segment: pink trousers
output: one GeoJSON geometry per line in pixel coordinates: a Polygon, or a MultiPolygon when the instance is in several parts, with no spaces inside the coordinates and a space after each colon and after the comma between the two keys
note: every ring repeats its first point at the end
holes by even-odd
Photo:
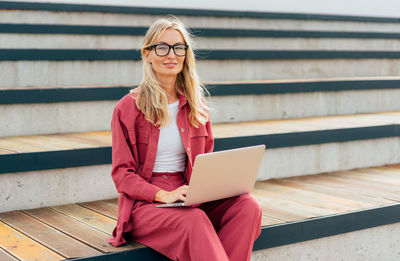
{"type": "MultiPolygon", "coordinates": [[[[261,220],[262,212],[259,204],[254,197],[248,194],[244,194],[235,197],[204,203],[197,207],[171,208],[155,208],[156,203],[137,202],[131,214],[134,226],[131,233],[132,239],[153,249],[174,260],[216,260],[220,261],[227,260],[235,260],[239,261],[250,260],[252,249],[254,242],[261,232],[261,220]]],[[[150,182],[165,190],[171,191],[186,183],[182,173],[154,173],[150,182]]]]}

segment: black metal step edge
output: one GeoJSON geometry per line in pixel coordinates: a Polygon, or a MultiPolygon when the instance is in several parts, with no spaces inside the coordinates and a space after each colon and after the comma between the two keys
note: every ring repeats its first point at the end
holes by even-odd
{"type": "MultiPolygon", "coordinates": [[[[333,51],[311,50],[207,50],[204,49],[196,51],[196,58],[203,60],[266,60],[289,59],[396,59],[400,58],[400,52],[396,51],[333,51]]],[[[137,61],[141,59],[140,51],[135,49],[127,50],[112,50],[90,49],[0,49],[0,61],[108,61],[112,60],[125,61],[137,61]]]]}
{"type": "MultiPolygon", "coordinates": [[[[333,215],[319,217],[298,221],[262,227],[261,233],[255,242],[253,247],[253,251],[261,250],[291,244],[352,232],[375,227],[393,224],[400,222],[400,203],[394,205],[386,206],[333,215]]],[[[72,259],[72,260],[81,261],[131,260],[135,259],[142,260],[170,260],[149,247],[118,252],[89,257],[72,259]]]]}
{"type": "Polygon", "coordinates": [[[0,1],[0,9],[34,10],[41,11],[93,12],[110,13],[135,14],[158,15],[166,15],[171,14],[181,16],[195,16],[218,17],[250,18],[273,19],[313,20],[334,21],[350,21],[365,22],[388,23],[396,23],[400,22],[400,18],[390,17],[359,16],[345,15],[319,14],[295,13],[269,12],[242,11],[195,9],[165,8],[140,7],[128,6],[102,5],[72,4],[50,3],[17,2],[8,1],[0,1]]]}
{"type": "MultiPolygon", "coordinates": [[[[288,133],[223,138],[215,138],[215,144],[214,151],[217,151],[261,144],[265,144],[268,149],[320,144],[338,142],[343,142],[394,137],[400,137],[400,124],[393,124],[389,125],[338,129],[288,133]]],[[[62,168],[85,166],[107,164],[111,164],[111,147],[101,147],[97,148],[77,149],[44,152],[18,153],[0,155],[0,174],[5,173],[62,168]]]]}
{"type": "MultiPolygon", "coordinates": [[[[313,81],[258,83],[233,83],[209,84],[205,85],[211,96],[248,95],[283,94],[290,93],[323,92],[361,90],[400,89],[400,80],[386,79],[375,79],[373,80],[343,80],[321,81],[313,81]]],[[[16,104],[39,103],[79,102],[88,101],[108,101],[120,99],[136,86],[112,86],[108,87],[86,87],[39,89],[0,89],[0,104],[16,104]]]]}
{"type": "MultiPolygon", "coordinates": [[[[343,38],[376,39],[400,39],[400,33],[390,32],[364,32],[348,31],[350,32],[338,31],[282,30],[239,29],[219,28],[190,28],[191,32],[198,37],[259,37],[282,38],[343,38]]],[[[92,25],[71,25],[49,24],[18,24],[0,23],[0,33],[31,34],[65,34],[100,35],[119,35],[142,36],[144,35],[148,28],[149,27],[127,26],[114,26],[92,25]]]]}

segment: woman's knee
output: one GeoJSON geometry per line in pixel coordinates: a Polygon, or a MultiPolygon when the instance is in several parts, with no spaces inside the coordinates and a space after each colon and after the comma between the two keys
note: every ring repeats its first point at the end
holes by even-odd
{"type": "Polygon", "coordinates": [[[253,213],[256,217],[260,216],[261,218],[262,213],[262,209],[260,203],[257,201],[258,200],[248,193],[247,193],[239,196],[238,201],[240,209],[243,210],[244,213],[249,214],[253,213]]]}
{"type": "Polygon", "coordinates": [[[203,210],[196,208],[190,208],[189,210],[188,208],[184,216],[184,223],[190,228],[192,228],[194,226],[205,226],[212,225],[207,215],[203,210]]]}

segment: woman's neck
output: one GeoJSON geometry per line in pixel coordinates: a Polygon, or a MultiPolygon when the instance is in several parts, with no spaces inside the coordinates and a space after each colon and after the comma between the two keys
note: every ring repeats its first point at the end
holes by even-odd
{"type": "Polygon", "coordinates": [[[159,77],[158,80],[161,86],[165,92],[167,96],[168,102],[168,104],[171,104],[177,101],[178,99],[178,95],[176,89],[176,76],[172,77],[159,77]]]}

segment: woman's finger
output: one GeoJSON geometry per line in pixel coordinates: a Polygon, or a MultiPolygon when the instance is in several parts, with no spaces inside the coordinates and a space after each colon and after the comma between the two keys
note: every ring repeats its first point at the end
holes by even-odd
{"type": "Polygon", "coordinates": [[[184,185],[178,188],[182,189],[188,189],[188,185],[184,185]]]}
{"type": "Polygon", "coordinates": [[[185,201],[186,198],[182,195],[178,195],[178,199],[184,201],[185,201]]]}

